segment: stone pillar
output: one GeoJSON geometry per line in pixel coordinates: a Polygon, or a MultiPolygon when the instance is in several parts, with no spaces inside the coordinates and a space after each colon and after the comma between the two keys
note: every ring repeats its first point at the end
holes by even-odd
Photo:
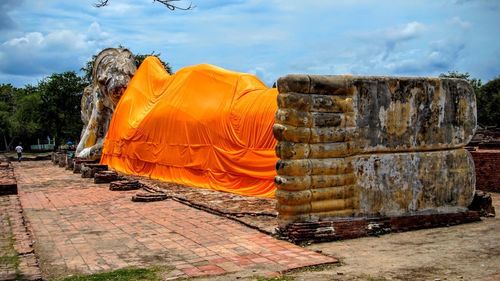
{"type": "Polygon", "coordinates": [[[65,167],[66,165],[66,152],[60,152],[56,155],[58,156],[58,160],[57,162],[60,168],[61,167],[65,167]]]}
{"type": "Polygon", "coordinates": [[[88,163],[96,163],[96,161],[94,160],[81,158],[75,157],[73,160],[73,173],[81,174],[81,169],[83,164],[88,163]]]}
{"type": "Polygon", "coordinates": [[[81,174],[82,178],[93,178],[96,172],[105,171],[106,171],[108,170],[108,166],[95,163],[82,163],[81,170],[81,174]]]}
{"type": "Polygon", "coordinates": [[[312,222],[324,220],[366,217],[394,217],[423,214],[454,213],[466,211],[473,198],[475,182],[474,164],[470,155],[463,147],[471,140],[476,126],[476,109],[475,96],[471,87],[465,80],[454,79],[297,75],[289,75],[278,80],[278,109],[273,130],[278,141],[276,152],[280,159],[277,164],[276,194],[280,228],[295,222],[312,222]]]}
{"type": "Polygon", "coordinates": [[[67,151],[66,156],[66,170],[70,170],[72,171],[74,167],[74,163],[75,151],[67,151]]]}

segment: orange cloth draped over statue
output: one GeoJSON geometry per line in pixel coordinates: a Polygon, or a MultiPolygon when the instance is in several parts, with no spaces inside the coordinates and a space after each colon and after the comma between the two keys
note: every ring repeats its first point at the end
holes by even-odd
{"type": "Polygon", "coordinates": [[[169,75],[156,57],[147,57],[140,66],[117,105],[105,139],[101,163],[128,174],[141,175],[190,186],[207,188],[251,196],[274,197],[274,182],[276,158],[274,149],[276,142],[271,131],[277,106],[277,91],[267,87],[253,75],[229,71],[215,66],[204,64],[183,68],[174,75],[169,75]]]}

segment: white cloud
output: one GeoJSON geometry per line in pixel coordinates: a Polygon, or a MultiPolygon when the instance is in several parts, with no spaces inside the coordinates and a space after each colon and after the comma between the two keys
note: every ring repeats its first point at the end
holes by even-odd
{"type": "Polygon", "coordinates": [[[449,23],[453,26],[457,26],[463,29],[469,29],[471,27],[471,23],[460,18],[461,17],[456,16],[449,20],[449,23]]]}
{"type": "Polygon", "coordinates": [[[380,34],[381,37],[384,41],[386,48],[385,52],[383,55],[383,60],[386,60],[394,51],[398,44],[414,39],[420,36],[427,27],[423,24],[415,21],[406,24],[406,25],[388,29],[384,31],[380,34]]]}
{"type": "Polygon", "coordinates": [[[0,44],[0,73],[7,75],[17,75],[21,76],[32,75],[36,76],[43,75],[48,75],[53,72],[73,70],[77,71],[86,63],[80,58],[84,57],[88,58],[98,49],[109,46],[110,42],[109,35],[101,30],[98,23],[94,22],[89,26],[87,33],[81,33],[75,30],[55,30],[46,34],[39,32],[30,32],[18,37],[12,38],[0,44]]]}
{"type": "Polygon", "coordinates": [[[277,77],[275,77],[268,71],[266,67],[261,66],[257,66],[253,68],[246,71],[248,73],[252,74],[256,76],[263,82],[268,86],[271,87],[273,84],[277,79],[277,77]]]}
{"type": "Polygon", "coordinates": [[[21,48],[28,47],[28,48],[33,47],[37,48],[39,46],[43,44],[44,40],[44,38],[42,34],[38,32],[31,32],[33,33],[29,33],[22,37],[16,38],[11,39],[1,45],[9,47],[21,48]]]}
{"type": "Polygon", "coordinates": [[[403,41],[409,40],[417,37],[422,34],[426,27],[424,24],[414,21],[401,26],[387,29],[388,30],[383,31],[382,36],[385,40],[394,42],[403,41]]]}
{"type": "Polygon", "coordinates": [[[380,59],[381,60],[387,60],[392,56],[396,55],[398,47],[413,40],[416,40],[425,35],[425,32],[429,27],[421,22],[413,21],[408,23],[376,30],[368,33],[363,33],[355,37],[357,37],[363,41],[363,45],[369,46],[369,48],[361,48],[366,54],[366,52],[370,53],[372,57],[375,52],[380,59]]]}

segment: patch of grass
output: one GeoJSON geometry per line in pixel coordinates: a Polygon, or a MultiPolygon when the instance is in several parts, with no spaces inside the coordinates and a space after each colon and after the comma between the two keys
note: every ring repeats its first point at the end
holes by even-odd
{"type": "Polygon", "coordinates": [[[387,279],[383,277],[379,277],[365,276],[367,281],[387,281],[387,279]]]}
{"type": "Polygon", "coordinates": [[[134,281],[145,280],[158,281],[162,280],[161,275],[161,270],[158,268],[122,268],[114,271],[94,274],[90,275],[82,276],[74,276],[58,279],[60,281],[103,281],[107,280],[116,281],[134,281]]]}
{"type": "Polygon", "coordinates": [[[338,263],[334,263],[326,264],[315,265],[288,270],[285,271],[284,274],[293,274],[303,272],[318,272],[328,270],[341,266],[341,262],[339,261],[338,263]]]}
{"type": "Polygon", "coordinates": [[[11,256],[0,256],[0,264],[6,264],[10,265],[14,268],[17,268],[19,264],[19,257],[18,255],[15,255],[11,256]]]}
{"type": "Polygon", "coordinates": [[[295,278],[288,276],[279,276],[277,277],[257,277],[257,281],[291,281],[295,280],[295,278]]]}
{"type": "Polygon", "coordinates": [[[19,274],[20,274],[19,270],[20,258],[14,247],[15,243],[15,238],[13,233],[12,232],[12,225],[9,217],[6,217],[5,219],[8,225],[8,229],[9,231],[7,241],[8,241],[7,245],[4,245],[4,247],[0,248],[0,253],[3,253],[0,257],[0,265],[7,265],[16,271],[16,280],[19,279],[19,274]]]}

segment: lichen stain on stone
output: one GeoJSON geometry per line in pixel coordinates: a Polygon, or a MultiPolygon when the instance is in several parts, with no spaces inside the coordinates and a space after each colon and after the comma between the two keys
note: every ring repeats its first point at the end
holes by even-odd
{"type": "Polygon", "coordinates": [[[470,111],[469,106],[469,102],[465,100],[465,99],[461,97],[458,102],[457,111],[457,122],[459,123],[463,123],[465,122],[467,117],[467,113],[470,111]]]}
{"type": "Polygon", "coordinates": [[[419,158],[411,157],[410,159],[403,157],[394,157],[389,154],[383,154],[381,155],[361,156],[355,157],[354,164],[357,168],[357,183],[360,188],[360,212],[366,214],[391,214],[404,213],[410,211],[415,204],[413,202],[413,189],[419,184],[414,181],[412,175],[417,164],[416,163],[410,164],[407,162],[418,162],[419,158]],[[404,165],[405,169],[400,168],[404,165]]]}
{"type": "Polygon", "coordinates": [[[388,134],[393,135],[400,136],[406,133],[411,120],[410,121],[411,103],[404,103],[397,101],[390,104],[388,110],[381,109],[379,113],[380,122],[382,126],[386,128],[388,134]]]}
{"type": "Polygon", "coordinates": [[[355,83],[357,89],[354,93],[353,99],[356,119],[356,126],[359,132],[358,145],[371,151],[388,150],[430,150],[463,146],[471,135],[475,121],[475,115],[472,111],[471,106],[475,101],[473,94],[466,86],[457,86],[447,81],[441,85],[439,79],[404,79],[396,81],[379,79],[371,81],[362,80],[355,83]]]}
{"type": "Polygon", "coordinates": [[[424,211],[439,208],[443,209],[450,208],[466,208],[472,199],[473,191],[473,170],[470,165],[466,150],[461,149],[456,150],[429,152],[403,153],[353,156],[352,161],[355,168],[360,197],[359,213],[367,214],[399,215],[419,211],[424,211]]]}

